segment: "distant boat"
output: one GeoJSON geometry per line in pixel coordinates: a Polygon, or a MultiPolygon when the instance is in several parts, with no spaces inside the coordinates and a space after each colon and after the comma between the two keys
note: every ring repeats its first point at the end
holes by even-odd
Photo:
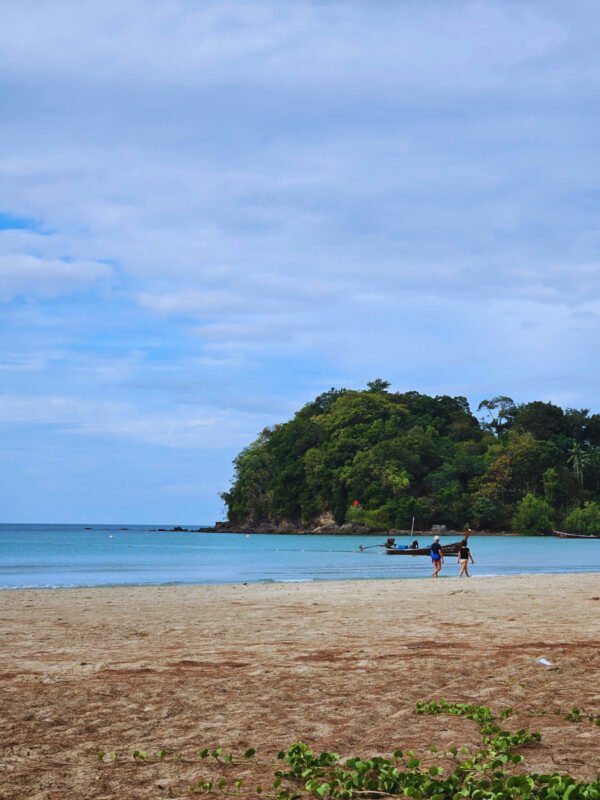
{"type": "Polygon", "coordinates": [[[600,539],[600,533],[588,534],[581,534],[573,533],[558,531],[554,530],[553,532],[556,537],[568,539],[600,539]]]}
{"type": "MultiPolygon", "coordinates": [[[[385,551],[387,555],[423,556],[430,556],[430,546],[414,548],[409,546],[393,547],[389,547],[385,546],[385,551]]],[[[462,539],[458,541],[446,544],[440,544],[444,555],[455,555],[458,553],[463,541],[462,539]]]]}

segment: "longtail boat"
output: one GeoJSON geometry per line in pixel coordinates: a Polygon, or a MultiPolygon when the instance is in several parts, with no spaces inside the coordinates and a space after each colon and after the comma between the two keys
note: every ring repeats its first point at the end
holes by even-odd
{"type": "Polygon", "coordinates": [[[600,539],[600,533],[588,534],[581,534],[565,532],[553,530],[554,535],[560,538],[571,539],[600,539]]]}
{"type": "MultiPolygon", "coordinates": [[[[386,546],[385,551],[387,555],[422,556],[430,556],[430,545],[423,547],[413,548],[409,546],[391,547],[386,546]]],[[[461,540],[446,544],[440,543],[444,555],[457,555],[464,539],[461,540]]]]}

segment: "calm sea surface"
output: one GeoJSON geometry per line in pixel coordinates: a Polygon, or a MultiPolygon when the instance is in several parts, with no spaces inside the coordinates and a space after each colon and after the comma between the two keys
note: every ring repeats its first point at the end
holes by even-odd
{"type": "MultiPolygon", "coordinates": [[[[431,572],[430,559],[423,557],[388,557],[376,548],[360,553],[359,545],[370,545],[383,540],[383,536],[338,536],[210,534],[159,532],[156,526],[121,526],[23,525],[2,524],[0,528],[0,588],[66,587],[132,584],[210,584],[269,581],[313,581],[343,579],[372,579],[425,577],[431,572]]],[[[474,537],[470,543],[476,563],[471,569],[473,576],[591,571],[600,572],[600,541],[566,540],[549,537],[474,537]]],[[[442,576],[457,576],[456,557],[447,557],[442,576]]],[[[422,544],[429,544],[430,538],[420,540],[422,544]]],[[[397,540],[408,543],[408,536],[397,540]]],[[[441,541],[454,541],[456,536],[441,541]]]]}

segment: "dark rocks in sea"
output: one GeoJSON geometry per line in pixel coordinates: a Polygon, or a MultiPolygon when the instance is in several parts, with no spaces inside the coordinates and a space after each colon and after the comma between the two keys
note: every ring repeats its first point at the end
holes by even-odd
{"type": "Polygon", "coordinates": [[[172,528],[162,528],[154,529],[160,532],[212,532],[215,530],[212,528],[201,527],[197,528],[190,528],[179,526],[175,526],[172,528]]]}
{"type": "Polygon", "coordinates": [[[305,526],[285,520],[280,520],[251,523],[235,524],[228,521],[216,522],[213,527],[199,528],[197,532],[216,533],[249,533],[272,534],[292,534],[296,533],[322,535],[362,535],[381,532],[385,534],[386,530],[376,531],[363,524],[355,523],[346,523],[339,525],[331,521],[315,526],[305,526]]]}

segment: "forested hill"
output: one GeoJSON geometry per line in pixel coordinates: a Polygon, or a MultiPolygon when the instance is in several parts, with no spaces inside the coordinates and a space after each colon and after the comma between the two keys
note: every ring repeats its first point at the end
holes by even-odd
{"type": "Polygon", "coordinates": [[[583,532],[600,528],[600,415],[584,410],[566,409],[541,401],[517,404],[505,396],[481,402],[477,419],[464,397],[428,396],[415,392],[393,393],[386,382],[377,378],[363,391],[331,389],[303,407],[289,422],[263,430],[257,439],[237,456],[231,489],[223,494],[230,524],[247,527],[283,522],[302,528],[314,526],[329,512],[338,524],[360,521],[374,528],[409,529],[414,515],[417,530],[441,523],[453,528],[510,529],[536,534],[558,526],[583,532]]]}

